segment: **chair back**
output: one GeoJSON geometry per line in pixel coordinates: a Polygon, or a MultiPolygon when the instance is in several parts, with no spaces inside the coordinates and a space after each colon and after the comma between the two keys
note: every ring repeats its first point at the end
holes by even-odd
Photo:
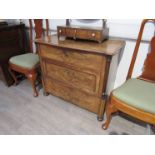
{"type": "MultiPolygon", "coordinates": [[[[149,81],[155,82],[155,36],[153,36],[153,38],[151,40],[151,47],[150,45],[151,49],[149,50],[151,50],[148,54],[145,60],[142,74],[140,77],[141,79],[149,81]]],[[[128,73],[127,78],[127,79],[131,78],[135,63],[138,53],[138,52],[142,38],[143,33],[145,25],[147,24],[145,23],[151,22],[155,23],[155,19],[144,19],[142,22],[141,27],[139,32],[138,37],[134,51],[131,62],[128,73]]]]}
{"type": "Polygon", "coordinates": [[[49,24],[48,19],[45,19],[46,23],[46,28],[44,31],[43,25],[43,21],[45,20],[41,19],[29,19],[30,31],[30,51],[33,52],[33,40],[39,38],[41,38],[43,35],[45,30],[45,35],[47,35],[48,37],[49,33],[49,24]],[[35,38],[33,38],[33,29],[35,33],[35,38]],[[33,20],[34,22],[34,29],[33,26],[33,20]]]}

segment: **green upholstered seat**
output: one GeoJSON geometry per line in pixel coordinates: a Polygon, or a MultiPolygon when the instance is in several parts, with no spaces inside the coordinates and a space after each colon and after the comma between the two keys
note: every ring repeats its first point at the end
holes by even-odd
{"type": "Polygon", "coordinates": [[[36,66],[39,62],[39,58],[37,54],[31,53],[26,53],[28,54],[24,54],[16,56],[15,56],[11,58],[10,59],[9,61],[13,64],[24,68],[31,69],[35,67],[35,64],[36,66]]]}
{"type": "Polygon", "coordinates": [[[155,83],[152,83],[145,81],[137,79],[130,79],[124,84],[120,87],[113,91],[113,95],[118,99],[131,106],[149,113],[155,114],[155,83]]]}

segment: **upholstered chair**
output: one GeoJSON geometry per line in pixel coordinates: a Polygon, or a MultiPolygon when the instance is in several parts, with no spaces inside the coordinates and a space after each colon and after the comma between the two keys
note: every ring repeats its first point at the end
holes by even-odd
{"type": "MultiPolygon", "coordinates": [[[[33,93],[34,97],[38,96],[38,92],[36,88],[36,83],[38,70],[40,69],[39,60],[39,58],[37,54],[37,47],[35,52],[34,53],[33,40],[34,40],[33,35],[33,29],[35,33],[35,38],[40,38],[42,37],[44,33],[43,24],[43,20],[41,19],[36,19],[32,20],[30,19],[29,18],[30,30],[30,39],[29,37],[30,43],[30,51],[28,54],[25,50],[26,54],[18,55],[11,58],[10,57],[9,64],[9,69],[14,80],[16,85],[17,85],[18,81],[17,82],[16,74],[13,72],[18,72],[23,74],[27,77],[31,84],[33,89],[33,93]],[[34,21],[34,28],[33,26],[33,22],[34,21]]],[[[46,34],[44,35],[48,35],[49,31],[49,26],[47,18],[46,21],[46,34]]]]}
{"type": "Polygon", "coordinates": [[[140,120],[150,125],[155,125],[155,35],[151,40],[150,47],[150,51],[149,51],[144,64],[142,75],[137,78],[132,78],[132,74],[137,55],[138,55],[139,47],[141,42],[144,29],[146,23],[151,22],[155,23],[155,19],[144,19],[142,23],[138,37],[135,48],[130,66],[128,73],[126,82],[121,86],[113,91],[110,96],[106,109],[106,122],[102,125],[103,129],[107,129],[109,125],[111,120],[112,114],[118,111],[120,111],[127,114],[128,115],[140,120]]]}

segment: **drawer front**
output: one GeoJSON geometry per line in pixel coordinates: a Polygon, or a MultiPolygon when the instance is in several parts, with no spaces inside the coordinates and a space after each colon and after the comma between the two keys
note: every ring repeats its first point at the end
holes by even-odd
{"type": "Polygon", "coordinates": [[[75,88],[85,91],[89,93],[97,93],[96,86],[96,77],[95,75],[86,73],[72,69],[61,66],[56,65],[48,62],[43,62],[45,67],[44,69],[45,75],[52,78],[62,82],[75,88]]]}
{"type": "Polygon", "coordinates": [[[91,111],[91,112],[98,113],[99,108],[101,100],[100,98],[83,93],[83,92],[76,89],[75,89],[65,86],[58,82],[54,80],[48,79],[50,78],[45,78],[44,84],[45,82],[45,87],[46,91],[50,93],[63,99],[73,103],[81,107],[91,111]]]}
{"type": "Polygon", "coordinates": [[[98,40],[97,41],[101,39],[101,32],[97,31],[94,31],[90,30],[92,31],[84,30],[77,30],[76,37],[80,39],[85,39],[96,40],[94,41],[98,40]]]}
{"type": "Polygon", "coordinates": [[[88,31],[88,38],[92,40],[98,40],[96,41],[100,40],[101,36],[101,32],[97,31],[88,31]]]}
{"type": "Polygon", "coordinates": [[[66,31],[65,28],[58,27],[57,32],[59,36],[65,36],[66,35],[66,31]]]}
{"type": "Polygon", "coordinates": [[[13,29],[11,30],[7,31],[9,30],[1,31],[0,32],[0,42],[2,40],[3,41],[7,41],[7,40],[19,38],[19,36],[18,29],[13,29]]]}
{"type": "Polygon", "coordinates": [[[12,29],[1,31],[0,32],[0,60],[1,58],[3,59],[8,58],[14,55],[21,54],[24,52],[24,44],[26,43],[23,43],[23,30],[18,28],[19,29],[12,29]]]}
{"type": "Polygon", "coordinates": [[[71,66],[76,66],[84,68],[88,68],[88,69],[92,70],[93,73],[97,73],[96,72],[99,74],[101,69],[102,63],[103,61],[107,61],[105,60],[107,59],[99,55],[94,54],[86,53],[79,52],[75,50],[70,50],[59,48],[49,46],[41,45],[40,46],[40,53],[41,57],[42,57],[58,61],[68,64],[73,65],[71,66]]]}
{"type": "Polygon", "coordinates": [[[78,31],[76,29],[72,29],[66,28],[66,36],[69,37],[73,37],[73,39],[76,35],[76,31],[78,31]]]}
{"type": "Polygon", "coordinates": [[[86,30],[78,30],[77,28],[76,36],[77,38],[82,39],[87,39],[88,38],[89,40],[88,35],[88,31],[86,30]]]}

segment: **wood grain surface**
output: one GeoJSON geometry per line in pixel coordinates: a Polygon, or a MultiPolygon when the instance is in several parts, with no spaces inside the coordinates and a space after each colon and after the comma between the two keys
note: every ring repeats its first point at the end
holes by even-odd
{"type": "Polygon", "coordinates": [[[42,89],[39,90],[39,94],[38,98],[34,98],[31,93],[29,84],[28,80],[23,80],[18,87],[13,86],[9,88],[5,87],[4,83],[0,82],[0,135],[6,134],[17,135],[15,134],[22,135],[24,134],[29,135],[36,135],[41,134],[45,135],[50,134],[55,135],[62,135],[67,134],[71,135],[76,134],[85,135],[91,135],[108,134],[112,132],[117,132],[115,133],[121,134],[125,132],[129,134],[145,134],[145,127],[134,123],[130,120],[126,120],[121,116],[117,116],[113,117],[112,122],[108,130],[104,131],[101,127],[102,122],[98,122],[96,119],[95,114],[69,103],[54,96],[50,95],[46,97],[43,96],[42,89]]]}

